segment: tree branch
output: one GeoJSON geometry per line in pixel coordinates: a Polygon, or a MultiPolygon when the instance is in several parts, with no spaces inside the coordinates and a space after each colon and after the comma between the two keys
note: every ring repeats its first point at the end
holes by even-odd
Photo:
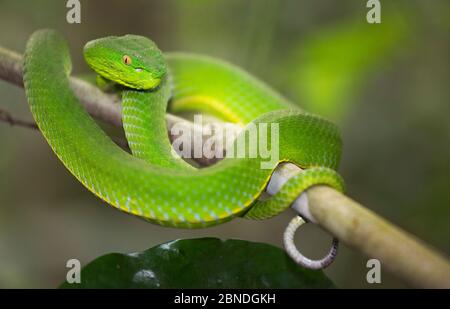
{"type": "MultiPolygon", "coordinates": [[[[346,196],[328,187],[320,186],[315,186],[302,195],[294,202],[293,207],[309,220],[318,224],[346,244],[371,258],[378,258],[385,268],[408,284],[415,287],[436,288],[450,288],[450,261],[411,235],[403,231],[346,196]]],[[[106,94],[88,83],[76,78],[71,77],[71,86],[81,103],[92,116],[117,126],[121,126],[121,112],[120,101],[117,96],[106,94]]],[[[21,55],[0,47],[0,78],[13,84],[23,87],[21,55]]],[[[267,194],[272,195],[291,177],[300,171],[295,165],[285,164],[275,172],[267,188],[267,194]]],[[[168,114],[167,119],[169,133],[174,124],[181,122],[191,128],[193,124],[181,118],[168,114]]],[[[206,165],[213,163],[203,158],[199,164],[206,165]]]]}
{"type": "MultiPolygon", "coordinates": [[[[87,82],[75,77],[70,77],[70,83],[73,91],[87,111],[94,117],[117,126],[122,126],[120,98],[118,96],[111,94],[107,94],[87,82]]],[[[0,78],[17,86],[23,87],[22,62],[22,56],[15,52],[0,47],[0,78]]],[[[167,117],[168,126],[171,127],[176,123],[180,122],[187,122],[183,119],[169,114],[167,117]]]]}
{"type": "MultiPolygon", "coordinates": [[[[314,186],[303,193],[291,206],[306,219],[321,226],[332,235],[351,247],[371,258],[376,258],[381,262],[382,270],[386,269],[411,286],[426,288],[450,288],[450,265],[449,260],[410,234],[402,230],[350,198],[328,186],[314,186]]],[[[269,195],[275,194],[287,180],[302,170],[293,164],[284,164],[275,171],[267,187],[269,195]]]]}

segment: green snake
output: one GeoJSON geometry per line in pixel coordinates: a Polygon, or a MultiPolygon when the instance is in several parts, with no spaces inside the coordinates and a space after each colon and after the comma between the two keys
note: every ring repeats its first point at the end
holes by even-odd
{"type": "Polygon", "coordinates": [[[118,209],[163,226],[190,228],[207,227],[228,221],[235,217],[258,219],[270,218],[285,210],[306,188],[323,183],[343,191],[343,181],[336,171],[341,154],[341,139],[337,127],[329,121],[305,112],[263,83],[241,69],[227,62],[204,56],[185,53],[162,53],[151,39],[136,35],[112,36],[98,39],[87,43],[84,48],[84,57],[89,66],[103,79],[121,86],[123,128],[132,154],[117,146],[83,108],[69,86],[71,63],[67,42],[54,30],[39,30],[32,35],[27,44],[24,60],[24,84],[31,112],[46,141],[65,166],[86,188],[104,201],[118,209]],[[200,169],[194,167],[181,158],[173,155],[172,146],[167,131],[165,116],[168,109],[172,112],[194,112],[211,114],[224,120],[246,126],[240,134],[244,137],[250,125],[259,128],[264,124],[277,124],[279,129],[279,159],[267,168],[261,168],[262,157],[226,157],[214,165],[200,169]],[[302,168],[303,172],[288,180],[278,193],[267,199],[260,198],[274,170],[282,162],[290,162],[302,168]]]}

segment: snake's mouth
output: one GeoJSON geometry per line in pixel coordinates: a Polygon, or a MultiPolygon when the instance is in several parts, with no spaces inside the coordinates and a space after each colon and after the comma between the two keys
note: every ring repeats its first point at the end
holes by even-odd
{"type": "Polygon", "coordinates": [[[130,69],[131,74],[118,71],[106,70],[97,67],[93,69],[101,76],[106,79],[128,88],[138,90],[151,90],[157,88],[161,83],[161,78],[155,76],[149,71],[143,68],[130,69]]]}
{"type": "Polygon", "coordinates": [[[137,80],[128,80],[118,79],[117,82],[122,85],[128,88],[139,90],[151,90],[156,88],[160,85],[161,81],[161,79],[159,78],[147,77],[137,80]]]}
{"type": "Polygon", "coordinates": [[[161,81],[161,79],[159,78],[152,78],[149,80],[143,81],[143,90],[149,90],[154,89],[160,85],[161,81]]]}

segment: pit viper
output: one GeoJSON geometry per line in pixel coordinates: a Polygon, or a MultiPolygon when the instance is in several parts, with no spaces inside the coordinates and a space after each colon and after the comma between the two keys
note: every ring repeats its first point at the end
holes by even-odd
{"type": "Polygon", "coordinates": [[[343,191],[343,181],[337,172],[342,143],[338,129],[334,124],[322,118],[305,112],[268,86],[243,70],[227,62],[210,57],[187,53],[162,53],[153,41],[145,37],[135,35],[111,36],[90,41],[84,47],[84,57],[88,65],[104,80],[120,85],[123,127],[131,153],[116,145],[84,109],[68,84],[72,66],[67,41],[54,30],[43,29],[34,33],[28,41],[24,58],[24,85],[31,112],[42,134],[58,158],[76,179],[102,200],[118,209],[160,225],[181,228],[201,228],[225,222],[237,217],[264,219],[275,216],[287,208],[305,189],[318,184],[324,184],[343,191]],[[173,155],[172,146],[167,132],[165,116],[168,109],[173,113],[188,112],[206,113],[243,126],[241,137],[248,133],[250,125],[258,128],[265,124],[276,124],[279,131],[279,159],[267,168],[261,168],[262,157],[228,157],[209,167],[197,169],[181,158],[173,155]],[[272,198],[260,199],[274,170],[282,162],[291,162],[304,170],[292,178],[272,198]]]}

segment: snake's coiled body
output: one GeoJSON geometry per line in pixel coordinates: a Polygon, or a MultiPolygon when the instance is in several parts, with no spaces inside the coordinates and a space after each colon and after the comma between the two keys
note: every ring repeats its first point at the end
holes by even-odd
{"type": "Polygon", "coordinates": [[[342,190],[342,180],[336,172],[341,150],[341,142],[337,128],[329,122],[303,112],[265,85],[241,70],[227,63],[205,57],[186,54],[168,54],[162,57],[153,42],[143,37],[131,36],[105,38],[86,44],[85,56],[91,66],[102,76],[129,87],[122,92],[124,129],[133,155],[121,149],[107,136],[81,106],[69,86],[71,63],[66,42],[55,31],[43,30],[33,34],[27,45],[24,67],[24,83],[31,111],[42,133],[53,150],[69,171],[89,190],[114,207],[162,225],[187,228],[211,226],[241,216],[256,219],[269,218],[287,208],[304,189],[316,184],[326,184],[342,190]],[[261,158],[226,158],[213,166],[202,169],[195,169],[179,158],[173,156],[164,117],[170,97],[172,111],[194,110],[212,113],[224,119],[245,125],[251,122],[258,127],[262,123],[277,123],[279,127],[279,160],[269,169],[260,169],[261,158]],[[265,201],[258,200],[278,162],[292,162],[306,170],[287,182],[277,194],[265,201]],[[140,66],[131,68],[130,59],[140,66]],[[109,68],[117,65],[117,69],[110,72],[109,68]]]}

